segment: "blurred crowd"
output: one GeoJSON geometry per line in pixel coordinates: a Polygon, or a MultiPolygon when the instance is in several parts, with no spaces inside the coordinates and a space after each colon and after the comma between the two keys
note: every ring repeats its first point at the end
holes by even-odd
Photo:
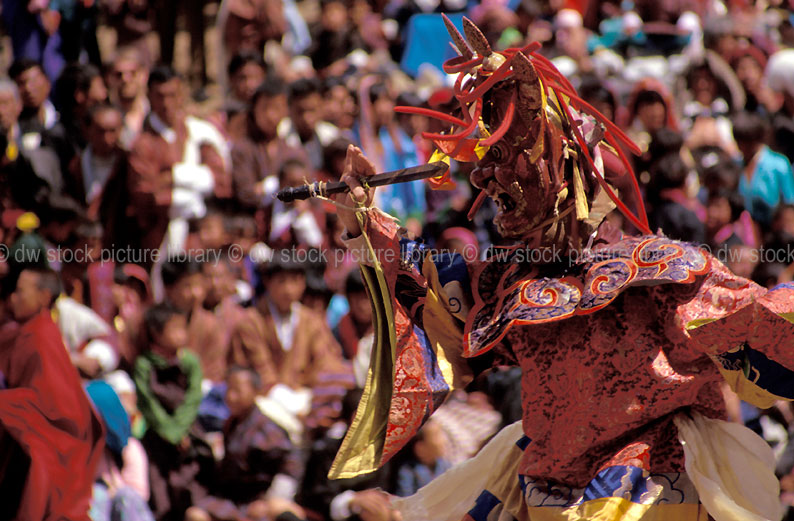
{"type": "MultiPolygon", "coordinates": [[[[445,131],[441,123],[393,111],[400,104],[456,113],[451,80],[439,65],[454,54],[439,13],[472,18],[498,50],[540,40],[544,53],[592,105],[626,131],[643,151],[632,160],[645,200],[635,201],[628,184],[617,187],[630,207],[646,206],[652,230],[706,247],[736,273],[767,287],[794,280],[794,5],[783,1],[596,0],[565,3],[555,0],[229,0],[3,0],[1,13],[9,68],[0,72],[0,272],[0,393],[33,388],[37,396],[21,396],[56,430],[51,439],[88,442],[104,431],[105,449],[73,461],[93,461],[80,477],[34,456],[53,449],[30,441],[47,430],[27,415],[12,428],[14,413],[0,406],[0,488],[17,486],[11,503],[33,520],[48,491],[57,489],[64,512],[90,504],[91,519],[393,521],[386,493],[408,495],[457,462],[470,457],[499,428],[520,418],[519,369],[491,370],[454,395],[401,454],[375,475],[332,482],[325,478],[364,388],[374,334],[372,310],[356,261],[344,247],[343,228],[329,202],[316,198],[285,205],[274,196],[282,188],[339,179],[349,144],[360,146],[381,172],[427,163],[435,148],[421,133],[445,131]],[[187,66],[178,67],[177,34],[188,35],[187,66]],[[104,430],[89,424],[91,405],[73,387],[84,387],[104,430]],[[94,489],[89,498],[77,486],[84,480],[94,489]]],[[[379,189],[376,203],[433,248],[460,251],[469,260],[480,259],[502,242],[491,223],[495,208],[489,200],[472,220],[466,217],[476,193],[467,180],[471,164],[451,164],[452,181],[435,191],[423,180],[379,189]]],[[[730,417],[759,431],[775,448],[784,501],[794,506],[794,412],[788,404],[759,412],[725,392],[730,417]]],[[[607,217],[627,234],[636,232],[615,213],[607,217]]]]}

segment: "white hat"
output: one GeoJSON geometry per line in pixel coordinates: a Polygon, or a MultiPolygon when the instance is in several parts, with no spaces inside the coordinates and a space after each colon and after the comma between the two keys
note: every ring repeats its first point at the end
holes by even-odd
{"type": "Polygon", "coordinates": [[[566,29],[583,27],[583,19],[581,14],[577,11],[573,9],[566,8],[559,11],[554,19],[554,25],[555,29],[566,29]]]}
{"type": "Polygon", "coordinates": [[[765,75],[768,86],[773,90],[777,92],[787,92],[794,97],[794,49],[784,49],[772,55],[768,61],[766,68],[765,75]]]}
{"type": "Polygon", "coordinates": [[[113,389],[117,394],[130,393],[135,393],[135,386],[133,381],[124,371],[116,370],[105,376],[105,380],[113,389]]]}

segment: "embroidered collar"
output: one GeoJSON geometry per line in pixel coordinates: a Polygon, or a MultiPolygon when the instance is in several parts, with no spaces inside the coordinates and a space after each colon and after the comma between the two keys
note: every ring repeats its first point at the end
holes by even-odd
{"type": "Polygon", "coordinates": [[[695,246],[656,236],[648,236],[627,239],[606,248],[584,253],[580,261],[571,265],[567,275],[562,277],[546,276],[537,265],[522,261],[526,251],[514,247],[505,255],[493,257],[479,266],[473,274],[474,305],[465,326],[464,343],[464,356],[471,357],[484,353],[496,345],[514,325],[527,325],[558,321],[576,315],[593,313],[607,306],[627,288],[641,284],[690,283],[698,276],[708,272],[710,265],[709,257],[695,246]]]}

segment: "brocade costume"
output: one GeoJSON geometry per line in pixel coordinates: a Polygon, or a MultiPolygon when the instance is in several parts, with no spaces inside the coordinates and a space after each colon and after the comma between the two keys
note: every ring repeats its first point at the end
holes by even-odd
{"type": "Polygon", "coordinates": [[[530,46],[495,53],[473,23],[464,19],[466,39],[446,20],[460,56],[445,63],[445,71],[460,73],[454,89],[465,119],[407,108],[466,129],[453,133],[425,135],[448,157],[478,162],[470,181],[499,206],[495,223],[504,237],[516,239],[518,246],[495,250],[486,261],[467,262],[458,254],[437,254],[402,236],[392,218],[374,209],[360,213],[361,235],[346,241],[359,257],[374,309],[376,339],[366,389],[356,416],[329,475],[346,479],[381,466],[412,437],[452,390],[470,382],[474,370],[508,362],[521,366],[523,420],[504,429],[473,459],[455,467],[411,497],[393,502],[405,521],[700,520],[778,519],[781,513],[769,446],[745,427],[725,422],[720,383],[724,378],[743,400],[768,408],[776,399],[794,399],[794,284],[783,284],[769,291],[728,271],[718,260],[697,247],[652,234],[645,219],[629,212],[609,186],[620,175],[632,175],[618,143],[637,150],[615,126],[577,97],[569,83],[530,46]],[[609,239],[599,223],[615,205],[644,235],[609,239]]]}

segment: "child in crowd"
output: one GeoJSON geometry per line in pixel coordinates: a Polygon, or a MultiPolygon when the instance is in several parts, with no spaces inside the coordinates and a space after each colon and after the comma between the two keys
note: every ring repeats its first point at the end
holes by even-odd
{"type": "Polygon", "coordinates": [[[450,465],[446,458],[447,441],[439,423],[431,420],[422,428],[407,449],[409,453],[407,461],[398,468],[396,494],[400,496],[410,496],[448,469],[450,465]]]}
{"type": "MultiPolygon", "coordinates": [[[[311,200],[300,200],[288,205],[276,200],[270,208],[272,212],[265,224],[266,235],[265,242],[273,248],[287,248],[294,245],[317,248],[324,246],[325,240],[322,231],[325,227],[325,220],[323,210],[311,200]]],[[[279,189],[299,186],[314,180],[313,172],[305,162],[296,158],[292,158],[285,161],[279,173],[279,189]]]]}
{"type": "Polygon", "coordinates": [[[225,374],[228,347],[224,339],[223,325],[218,321],[214,314],[204,308],[207,290],[204,276],[201,270],[201,264],[195,258],[174,258],[164,264],[162,270],[162,278],[165,289],[166,301],[184,314],[187,326],[187,339],[183,347],[188,347],[198,356],[204,378],[212,384],[222,382],[225,374]]]}
{"type": "Polygon", "coordinates": [[[130,420],[120,398],[111,385],[101,380],[95,380],[86,385],[86,390],[105,428],[105,450],[100,462],[94,487],[90,516],[93,521],[108,521],[120,514],[122,519],[132,519],[142,521],[155,521],[146,503],[149,497],[149,478],[148,459],[142,444],[131,435],[131,427],[130,420]]]}
{"type": "Polygon", "coordinates": [[[350,311],[342,317],[334,330],[334,334],[342,346],[344,356],[352,362],[357,387],[363,388],[365,383],[374,339],[374,333],[372,309],[361,274],[359,270],[354,270],[349,273],[345,283],[345,293],[350,311]]]}
{"type": "Polygon", "coordinates": [[[734,117],[733,133],[739,149],[743,158],[744,168],[739,184],[739,193],[743,196],[745,206],[755,221],[762,226],[769,225],[778,206],[784,203],[794,203],[794,176],[791,165],[786,157],[770,149],[765,143],[769,127],[762,117],[755,113],[741,112],[734,117]]]}
{"type": "Polygon", "coordinates": [[[253,369],[234,366],[228,371],[226,399],[230,412],[230,416],[224,428],[224,457],[219,463],[211,489],[212,495],[200,500],[196,507],[189,509],[186,519],[193,521],[213,519],[241,521],[246,520],[274,519],[285,510],[302,518],[304,514],[301,508],[288,500],[265,495],[271,487],[276,475],[283,472],[296,473],[298,469],[290,468],[289,455],[292,447],[286,432],[260,412],[254,401],[263,386],[259,376],[253,369]]]}
{"type": "Polygon", "coordinates": [[[201,394],[202,373],[197,357],[186,348],[188,337],[185,315],[169,304],[157,304],[145,313],[144,321],[149,339],[148,348],[136,360],[134,368],[134,379],[138,393],[138,406],[150,428],[142,440],[150,459],[151,504],[157,519],[181,521],[185,511],[196,500],[204,495],[203,489],[197,481],[201,463],[191,430],[197,417],[201,394]]]}

